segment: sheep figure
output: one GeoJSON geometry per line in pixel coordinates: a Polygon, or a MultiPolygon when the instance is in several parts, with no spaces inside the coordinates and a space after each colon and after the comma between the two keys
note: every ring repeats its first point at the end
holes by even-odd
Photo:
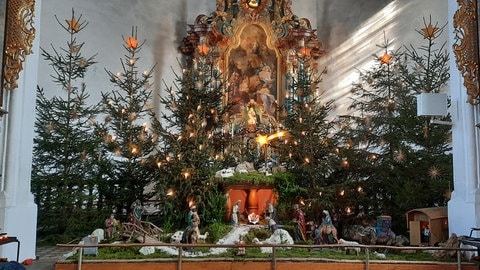
{"type": "Polygon", "coordinates": [[[382,253],[378,253],[376,250],[373,254],[376,258],[381,259],[386,259],[386,254],[382,253]]]}
{"type": "Polygon", "coordinates": [[[346,245],[343,247],[347,255],[348,254],[350,253],[350,251],[354,251],[357,256],[358,256],[361,250],[360,245],[358,242],[352,241],[348,241],[341,238],[338,240],[338,244],[341,245],[346,245]]]}
{"type": "Polygon", "coordinates": [[[197,237],[197,242],[201,243],[205,243],[207,236],[208,238],[209,233],[207,232],[203,233],[205,234],[199,234],[197,237]]]}
{"type": "MultiPolygon", "coordinates": [[[[270,247],[260,247],[261,254],[262,253],[272,253],[272,248],[270,247]]],[[[253,242],[258,245],[262,245],[264,243],[262,242],[257,238],[255,238],[254,237],[253,242]]]]}
{"type": "Polygon", "coordinates": [[[182,239],[183,235],[184,232],[182,231],[177,231],[172,235],[171,239],[171,243],[180,243],[182,239]]]}

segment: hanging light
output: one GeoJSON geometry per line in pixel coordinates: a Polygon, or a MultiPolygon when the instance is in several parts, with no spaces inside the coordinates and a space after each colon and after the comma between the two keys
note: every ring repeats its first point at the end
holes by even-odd
{"type": "Polygon", "coordinates": [[[140,150],[139,152],[139,146],[135,144],[132,143],[129,147],[129,152],[133,155],[135,156],[139,154],[140,150]]]}

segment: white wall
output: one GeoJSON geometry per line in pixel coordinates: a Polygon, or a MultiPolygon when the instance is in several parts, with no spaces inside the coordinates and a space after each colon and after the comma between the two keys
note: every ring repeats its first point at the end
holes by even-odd
{"type": "MultiPolygon", "coordinates": [[[[372,63],[374,54],[378,55],[383,54],[382,49],[376,46],[383,44],[385,39],[391,41],[392,45],[389,49],[394,50],[406,45],[412,44],[415,48],[422,44],[423,38],[415,31],[425,27],[423,19],[425,18],[427,25],[431,14],[433,24],[438,23],[439,28],[448,22],[447,6],[447,0],[405,0],[383,1],[360,1],[352,4],[349,0],[332,1],[325,0],[323,4],[319,6],[319,14],[326,14],[332,18],[326,21],[322,21],[318,29],[324,29],[324,32],[319,32],[319,39],[323,37],[327,40],[323,40],[327,52],[326,56],[320,59],[320,65],[327,67],[328,73],[323,77],[323,81],[320,86],[322,90],[326,92],[325,99],[335,99],[337,114],[349,114],[347,107],[350,103],[350,90],[353,84],[358,82],[358,70],[367,70],[372,63]],[[360,12],[359,16],[365,19],[361,21],[355,21],[355,16],[351,15],[356,13],[359,8],[364,8],[370,11],[360,12]],[[340,14],[328,14],[335,11],[340,14]],[[347,12],[355,9],[353,13],[347,12]],[[367,12],[369,17],[364,17],[367,12]],[[343,20],[344,12],[346,16],[343,20]]],[[[437,39],[437,43],[442,44],[448,40],[447,28],[441,37],[437,39]]]]}

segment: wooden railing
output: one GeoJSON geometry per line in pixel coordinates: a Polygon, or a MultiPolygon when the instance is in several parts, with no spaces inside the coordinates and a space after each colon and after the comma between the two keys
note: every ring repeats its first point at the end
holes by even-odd
{"type": "MultiPolygon", "coordinates": [[[[141,243],[119,244],[103,244],[91,245],[69,244],[57,244],[58,247],[79,248],[78,265],[78,269],[81,270],[82,260],[82,248],[103,247],[116,247],[120,248],[125,247],[142,247],[146,246],[163,247],[175,247],[178,253],[176,259],[171,259],[172,261],[177,260],[177,270],[182,270],[182,262],[186,260],[184,254],[184,249],[190,249],[198,247],[238,249],[240,245],[234,244],[192,244],[164,243],[159,242],[157,243],[141,243]]],[[[434,247],[428,247],[406,246],[401,247],[393,246],[367,245],[359,245],[354,247],[359,247],[364,250],[365,258],[358,263],[365,263],[365,270],[370,270],[370,262],[375,259],[370,251],[379,249],[390,250],[403,250],[426,251],[428,250],[433,251],[443,250],[456,252],[457,257],[456,262],[458,270],[462,270],[462,263],[469,263],[467,262],[462,262],[461,251],[477,251],[477,249],[467,248],[434,247]]],[[[352,247],[351,245],[342,245],[338,244],[326,245],[286,245],[264,244],[242,244],[240,247],[245,248],[272,247],[271,259],[272,270],[276,270],[277,268],[276,264],[279,259],[283,259],[277,256],[277,249],[296,248],[305,248],[310,250],[315,249],[352,247]]],[[[388,260],[382,260],[386,262],[392,262],[388,260]]]]}

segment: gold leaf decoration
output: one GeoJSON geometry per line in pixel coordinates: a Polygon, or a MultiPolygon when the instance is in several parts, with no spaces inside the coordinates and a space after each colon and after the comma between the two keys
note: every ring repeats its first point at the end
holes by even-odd
{"type": "Polygon", "coordinates": [[[12,90],[18,88],[18,82],[19,74],[23,69],[23,63],[25,60],[26,56],[32,53],[32,47],[35,34],[35,28],[33,27],[33,23],[35,0],[9,0],[7,8],[8,11],[6,23],[5,44],[3,74],[3,87],[7,90],[12,90]]]}

